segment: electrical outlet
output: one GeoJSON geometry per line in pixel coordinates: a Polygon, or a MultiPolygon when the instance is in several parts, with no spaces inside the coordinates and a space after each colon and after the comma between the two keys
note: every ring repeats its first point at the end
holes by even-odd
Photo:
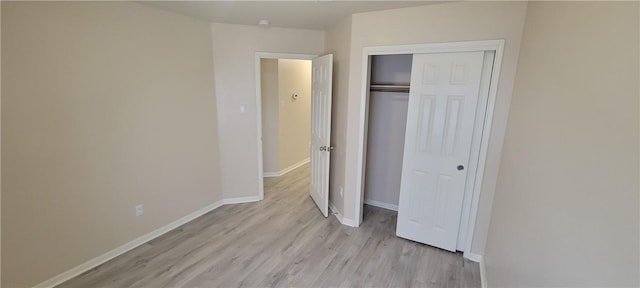
{"type": "Polygon", "coordinates": [[[343,197],[343,189],[344,191],[343,187],[340,187],[339,193],[340,191],[340,196],[343,197]]]}
{"type": "Polygon", "coordinates": [[[144,213],[144,209],[142,204],[135,206],[135,208],[136,216],[140,216],[144,213]]]}

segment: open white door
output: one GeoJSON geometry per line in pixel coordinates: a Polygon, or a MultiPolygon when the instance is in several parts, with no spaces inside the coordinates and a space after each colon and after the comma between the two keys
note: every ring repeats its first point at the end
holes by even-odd
{"type": "Polygon", "coordinates": [[[324,216],[328,217],[329,185],[330,152],[333,148],[330,143],[331,125],[332,85],[332,73],[333,55],[330,54],[312,59],[312,90],[311,113],[311,138],[310,151],[311,165],[310,194],[324,216]]]}
{"type": "Polygon", "coordinates": [[[403,161],[397,228],[396,234],[401,237],[455,252],[460,222],[470,152],[483,63],[484,52],[414,54],[413,59],[403,161]]]}

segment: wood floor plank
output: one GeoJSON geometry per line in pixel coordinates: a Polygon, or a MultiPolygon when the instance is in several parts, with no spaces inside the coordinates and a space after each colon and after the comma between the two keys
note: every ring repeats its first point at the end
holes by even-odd
{"type": "Polygon", "coordinates": [[[309,195],[309,166],[305,165],[281,177],[265,178],[265,200],[253,203],[225,205],[64,283],[57,287],[226,287],[480,287],[479,264],[463,259],[461,253],[452,253],[395,236],[396,212],[365,205],[363,222],[360,228],[352,228],[340,224],[335,217],[324,218],[309,195]]]}

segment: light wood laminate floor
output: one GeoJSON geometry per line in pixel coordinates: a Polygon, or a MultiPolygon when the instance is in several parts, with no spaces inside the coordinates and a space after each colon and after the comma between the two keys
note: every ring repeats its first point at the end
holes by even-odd
{"type": "Polygon", "coordinates": [[[223,206],[62,284],[58,287],[277,287],[336,287],[480,287],[479,264],[463,259],[461,253],[453,253],[396,237],[395,232],[396,212],[365,205],[363,223],[359,229],[341,225],[334,216],[324,219],[308,194],[309,178],[307,165],[279,178],[265,178],[265,201],[223,206]]]}

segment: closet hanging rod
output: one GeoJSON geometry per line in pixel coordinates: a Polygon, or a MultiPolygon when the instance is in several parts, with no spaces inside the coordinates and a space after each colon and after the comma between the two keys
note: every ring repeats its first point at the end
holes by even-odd
{"type": "Polygon", "coordinates": [[[410,86],[408,85],[379,85],[374,84],[370,85],[370,91],[381,92],[403,92],[408,93],[409,91],[410,86]]]}

